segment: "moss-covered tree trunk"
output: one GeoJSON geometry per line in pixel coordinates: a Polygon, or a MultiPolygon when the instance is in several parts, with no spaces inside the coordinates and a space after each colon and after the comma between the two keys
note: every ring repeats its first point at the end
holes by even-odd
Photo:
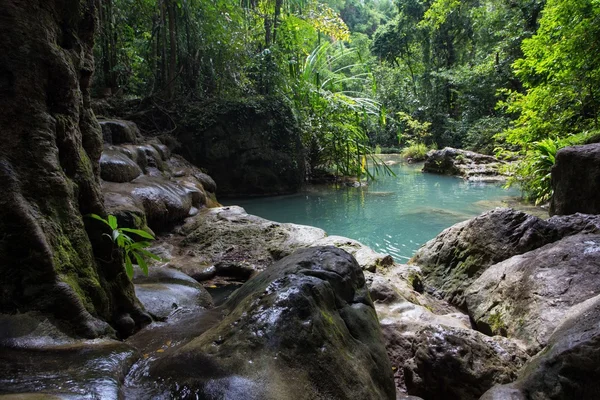
{"type": "Polygon", "coordinates": [[[101,132],[90,107],[89,86],[94,67],[92,51],[95,25],[95,0],[0,0],[0,191],[0,313],[11,313],[33,311],[52,318],[67,333],[93,338],[112,332],[106,321],[126,335],[149,318],[140,308],[131,284],[123,270],[120,257],[112,251],[112,244],[101,237],[101,227],[83,217],[89,213],[104,214],[98,176],[100,155],[102,149],[101,132]]]}

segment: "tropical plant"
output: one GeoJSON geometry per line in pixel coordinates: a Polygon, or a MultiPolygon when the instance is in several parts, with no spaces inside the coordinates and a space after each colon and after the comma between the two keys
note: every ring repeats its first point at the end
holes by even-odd
{"type": "Polygon", "coordinates": [[[91,214],[88,216],[102,222],[111,229],[111,234],[104,233],[118,248],[122,253],[124,260],[126,273],[130,279],[133,277],[133,264],[132,257],[135,259],[136,263],[147,276],[148,274],[148,267],[146,259],[148,258],[156,260],[161,260],[158,256],[145,249],[151,245],[147,240],[153,240],[156,238],[151,234],[142,230],[129,228],[119,227],[116,216],[108,215],[107,220],[96,214],[91,214]],[[145,240],[139,241],[135,241],[129,234],[136,235],[145,240]]]}
{"type": "Polygon", "coordinates": [[[425,159],[428,151],[429,151],[428,147],[423,143],[412,143],[407,147],[403,148],[401,152],[402,157],[416,161],[421,161],[425,159]]]}
{"type": "Polygon", "coordinates": [[[367,126],[373,121],[380,121],[384,119],[379,103],[369,96],[369,89],[375,84],[367,65],[361,62],[356,49],[347,49],[340,41],[334,45],[328,42],[323,42],[312,50],[298,72],[291,95],[292,100],[301,120],[305,133],[304,142],[309,151],[309,162],[312,168],[329,168],[342,175],[359,177],[365,175],[370,178],[375,177],[366,167],[367,161],[371,161],[375,172],[392,173],[374,154],[367,133],[367,126]]]}
{"type": "Polygon", "coordinates": [[[508,179],[507,186],[518,184],[521,188],[525,199],[537,205],[549,201],[552,195],[551,176],[551,170],[555,163],[556,154],[561,148],[569,146],[576,145],[598,140],[598,131],[587,131],[576,135],[572,135],[561,139],[555,139],[547,138],[533,143],[523,159],[517,165],[512,176],[508,179]]]}

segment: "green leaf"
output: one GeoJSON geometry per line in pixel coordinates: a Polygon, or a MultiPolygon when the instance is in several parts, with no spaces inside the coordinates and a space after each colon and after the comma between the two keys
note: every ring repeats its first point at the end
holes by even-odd
{"type": "Polygon", "coordinates": [[[147,250],[143,249],[137,249],[134,251],[138,252],[146,257],[159,261],[161,261],[161,258],[157,255],[147,250]]]}
{"type": "Polygon", "coordinates": [[[87,216],[100,221],[104,223],[109,226],[110,226],[107,220],[104,219],[98,215],[91,213],[93,214],[88,214],[87,216]]]}
{"type": "Polygon", "coordinates": [[[116,230],[118,227],[117,219],[116,217],[112,215],[108,215],[108,225],[112,228],[110,229],[116,230]]]}
{"type": "Polygon", "coordinates": [[[129,278],[132,279],[133,277],[133,267],[131,259],[128,253],[125,253],[125,264],[126,272],[129,278]]]}
{"type": "Polygon", "coordinates": [[[153,235],[145,231],[137,229],[126,228],[122,228],[119,230],[126,232],[132,233],[137,235],[143,238],[154,240],[155,238],[153,235]]]}
{"type": "Polygon", "coordinates": [[[145,275],[148,275],[148,266],[142,255],[141,255],[134,251],[133,254],[135,257],[137,261],[137,265],[141,268],[145,275]]]}

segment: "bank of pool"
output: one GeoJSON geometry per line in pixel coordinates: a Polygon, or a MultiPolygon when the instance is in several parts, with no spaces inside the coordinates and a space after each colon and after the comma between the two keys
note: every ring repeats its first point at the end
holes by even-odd
{"type": "Polygon", "coordinates": [[[461,178],[421,173],[422,164],[407,164],[398,157],[387,156],[386,161],[397,162],[390,167],[397,176],[381,176],[364,187],[353,187],[330,185],[310,186],[300,193],[292,195],[246,199],[227,199],[223,204],[243,206],[247,212],[270,220],[315,226],[324,229],[328,234],[346,236],[357,240],[378,251],[392,255],[397,262],[405,262],[423,244],[451,225],[470,218],[492,208],[512,202],[521,194],[516,188],[504,189],[498,184],[465,181],[461,178]]]}

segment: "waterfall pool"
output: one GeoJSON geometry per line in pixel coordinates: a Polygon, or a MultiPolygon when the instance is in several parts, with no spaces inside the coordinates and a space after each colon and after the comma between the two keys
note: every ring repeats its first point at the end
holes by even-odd
{"type": "Polygon", "coordinates": [[[397,163],[390,166],[396,176],[378,176],[376,181],[370,181],[367,187],[349,187],[342,185],[328,185],[310,186],[300,193],[291,195],[245,199],[226,199],[223,204],[242,206],[249,213],[278,222],[288,222],[319,227],[323,229],[330,235],[339,235],[357,240],[380,252],[392,255],[397,262],[406,262],[422,244],[431,239],[447,227],[499,206],[506,206],[507,202],[514,202],[520,191],[515,188],[505,189],[499,184],[464,181],[462,178],[421,173],[422,163],[406,164],[399,156],[389,155],[381,158],[397,163]]]}

